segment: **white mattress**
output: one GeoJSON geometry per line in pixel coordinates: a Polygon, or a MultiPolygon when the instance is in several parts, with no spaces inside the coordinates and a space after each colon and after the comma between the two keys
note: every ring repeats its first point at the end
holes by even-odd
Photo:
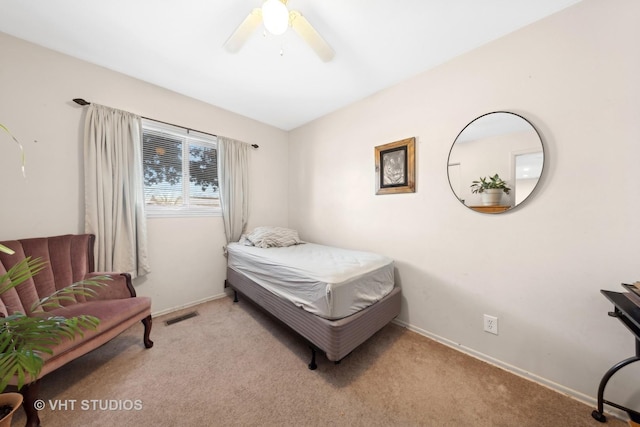
{"type": "Polygon", "coordinates": [[[262,248],[234,243],[227,245],[228,257],[228,266],[277,295],[290,301],[307,311],[327,319],[337,319],[349,316],[381,299],[394,288],[394,273],[393,260],[384,256],[367,252],[349,250],[309,243],[284,247],[262,248]]]}

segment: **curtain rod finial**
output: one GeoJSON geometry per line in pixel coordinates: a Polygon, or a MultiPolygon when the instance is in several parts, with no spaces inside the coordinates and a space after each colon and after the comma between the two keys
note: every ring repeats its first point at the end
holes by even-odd
{"type": "Polygon", "coordinates": [[[81,98],[76,98],[72,100],[79,105],[82,106],[90,105],[90,102],[88,102],[85,100],[81,98]]]}

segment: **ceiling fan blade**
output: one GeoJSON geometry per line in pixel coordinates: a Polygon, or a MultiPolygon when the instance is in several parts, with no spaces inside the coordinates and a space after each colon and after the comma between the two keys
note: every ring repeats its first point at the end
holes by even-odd
{"type": "Polygon", "coordinates": [[[335,55],[335,52],[313,27],[301,13],[296,11],[290,11],[290,15],[289,17],[291,26],[315,52],[324,62],[331,61],[335,55]]]}
{"type": "Polygon", "coordinates": [[[254,8],[227,40],[224,44],[224,48],[231,53],[235,53],[239,51],[250,36],[261,23],[262,21],[262,12],[260,8],[254,8]]]}

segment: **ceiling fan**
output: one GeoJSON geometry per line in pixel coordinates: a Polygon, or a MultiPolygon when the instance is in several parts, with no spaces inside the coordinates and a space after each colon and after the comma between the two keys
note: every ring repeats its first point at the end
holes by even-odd
{"type": "Polygon", "coordinates": [[[277,35],[283,34],[290,27],[302,37],[302,38],[324,62],[328,62],[335,56],[335,52],[313,27],[303,15],[297,11],[289,10],[286,5],[287,0],[266,0],[263,4],[261,8],[255,8],[249,14],[235,30],[224,44],[225,49],[229,52],[234,53],[239,51],[250,36],[261,23],[264,23],[265,29],[272,34],[277,35]]]}

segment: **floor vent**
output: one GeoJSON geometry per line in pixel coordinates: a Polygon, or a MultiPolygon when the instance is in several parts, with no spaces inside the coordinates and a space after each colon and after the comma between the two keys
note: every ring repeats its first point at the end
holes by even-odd
{"type": "Polygon", "coordinates": [[[165,324],[168,326],[197,316],[199,315],[197,311],[193,311],[169,320],[165,321],[165,324]]]}

